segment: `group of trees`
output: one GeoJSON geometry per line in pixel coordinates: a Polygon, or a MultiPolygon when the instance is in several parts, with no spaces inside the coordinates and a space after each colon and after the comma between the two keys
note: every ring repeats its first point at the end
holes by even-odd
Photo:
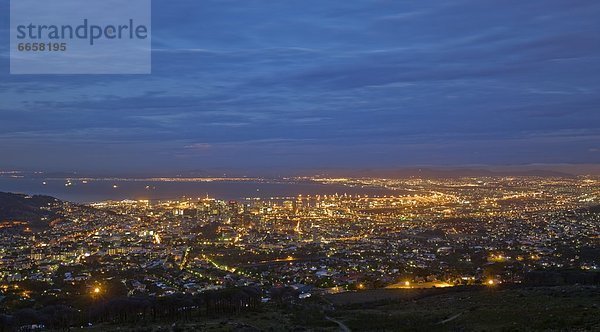
{"type": "Polygon", "coordinates": [[[17,330],[24,331],[30,330],[36,325],[40,326],[42,325],[49,329],[58,330],[66,330],[77,322],[80,316],[80,312],[76,309],[65,305],[51,305],[38,310],[27,308],[18,310],[11,315],[0,315],[0,332],[5,332],[17,330]]]}
{"type": "Polygon", "coordinates": [[[179,294],[162,297],[118,297],[96,305],[90,312],[90,321],[94,322],[133,323],[140,321],[160,321],[167,320],[171,321],[190,320],[195,316],[208,315],[234,314],[244,310],[257,309],[261,302],[260,290],[249,287],[231,288],[204,292],[197,295],[179,294]]]}
{"type": "Polygon", "coordinates": [[[600,272],[573,270],[541,270],[539,271],[532,271],[525,274],[524,283],[528,285],[572,285],[576,284],[591,285],[600,285],[600,272]]]}
{"type": "Polygon", "coordinates": [[[37,325],[41,325],[54,330],[67,330],[73,326],[104,323],[123,324],[132,324],[140,322],[172,322],[191,319],[205,315],[212,316],[234,314],[247,310],[253,310],[259,308],[261,301],[261,291],[251,287],[242,287],[208,291],[196,295],[184,294],[178,294],[161,297],[117,297],[100,301],[87,308],[76,309],[63,305],[52,305],[37,310],[30,308],[18,310],[10,315],[0,315],[0,332],[19,330],[25,331],[37,325]]]}

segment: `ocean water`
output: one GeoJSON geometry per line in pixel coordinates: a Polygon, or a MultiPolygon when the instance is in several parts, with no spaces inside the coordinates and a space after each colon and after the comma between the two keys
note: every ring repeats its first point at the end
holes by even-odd
{"type": "Polygon", "coordinates": [[[186,197],[207,197],[230,200],[242,200],[248,197],[258,197],[264,199],[274,197],[286,197],[300,195],[318,195],[347,194],[351,195],[360,194],[376,195],[399,194],[390,190],[370,188],[357,188],[340,185],[327,185],[312,183],[229,181],[197,182],[136,181],[95,180],[84,183],[80,180],[74,180],[67,186],[68,180],[62,179],[20,178],[0,177],[0,192],[48,195],[64,200],[81,203],[87,203],[107,200],[140,199],[160,200],[175,199],[186,197]]]}

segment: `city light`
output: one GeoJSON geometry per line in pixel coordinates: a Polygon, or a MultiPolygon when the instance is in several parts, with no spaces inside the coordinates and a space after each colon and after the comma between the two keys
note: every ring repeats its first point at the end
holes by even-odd
{"type": "MultiPolygon", "coordinates": [[[[344,179],[344,185],[395,188],[394,194],[376,195],[311,195],[245,199],[237,201],[216,199],[209,196],[166,200],[130,199],[81,204],[60,201],[38,208],[62,217],[51,220],[52,227],[37,232],[24,221],[0,221],[0,228],[30,230],[20,237],[0,232],[5,263],[1,265],[3,291],[31,301],[52,296],[68,298],[85,295],[96,301],[114,299],[104,286],[116,282],[119,296],[140,296],[152,299],[186,294],[200,296],[208,291],[249,287],[263,298],[269,298],[273,289],[292,289],[298,293],[297,300],[348,292],[364,293],[366,289],[393,289],[397,293],[455,287],[485,286],[493,289],[504,283],[522,284],[529,272],[566,267],[583,271],[597,270],[598,262],[580,254],[580,248],[593,247],[597,240],[597,214],[589,213],[578,198],[597,187],[577,179],[520,180],[499,177],[480,181],[472,178],[435,180],[409,179],[344,179]],[[16,290],[17,282],[32,280],[49,285],[43,292],[16,290]],[[57,279],[67,285],[60,289],[51,285],[57,279]],[[545,190],[553,193],[541,198],[537,193],[545,190]]],[[[302,179],[327,186],[322,179],[302,179]]]]}
{"type": "Polygon", "coordinates": [[[399,331],[571,331],[600,329],[600,0],[479,1],[475,0],[392,1],[299,1],[5,0],[0,8],[3,13],[0,84],[0,331],[399,331]]]}

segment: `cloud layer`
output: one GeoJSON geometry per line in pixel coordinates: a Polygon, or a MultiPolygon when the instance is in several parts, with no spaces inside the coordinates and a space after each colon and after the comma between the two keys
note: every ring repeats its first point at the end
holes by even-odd
{"type": "Polygon", "coordinates": [[[153,1],[153,74],[148,76],[8,76],[8,0],[0,0],[0,66],[0,168],[172,171],[208,167],[279,169],[314,167],[387,167],[420,164],[600,163],[600,4],[593,1],[573,0],[513,1],[509,0],[413,1],[300,1],[251,0],[153,1]]]}

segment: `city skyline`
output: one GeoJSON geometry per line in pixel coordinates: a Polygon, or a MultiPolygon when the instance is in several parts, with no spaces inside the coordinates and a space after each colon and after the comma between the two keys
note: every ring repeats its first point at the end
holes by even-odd
{"type": "MultiPolygon", "coordinates": [[[[104,199],[83,204],[37,195],[0,193],[0,294],[3,300],[0,327],[12,332],[34,325],[40,330],[80,329],[85,331],[140,330],[157,331],[296,331],[458,331],[538,330],[597,330],[599,289],[600,177],[467,177],[451,179],[301,178],[292,180],[295,185],[278,196],[264,197],[262,189],[240,199],[217,199],[214,195],[188,196],[171,199],[104,199]],[[307,195],[304,191],[309,183],[319,190],[307,195]]],[[[68,187],[92,186],[92,179],[68,182],[68,187]]]]}
{"type": "Polygon", "coordinates": [[[175,332],[208,331],[600,331],[600,43],[600,2],[587,0],[453,0],[449,1],[339,0],[172,0],[0,0],[0,331],[175,332]]]}

